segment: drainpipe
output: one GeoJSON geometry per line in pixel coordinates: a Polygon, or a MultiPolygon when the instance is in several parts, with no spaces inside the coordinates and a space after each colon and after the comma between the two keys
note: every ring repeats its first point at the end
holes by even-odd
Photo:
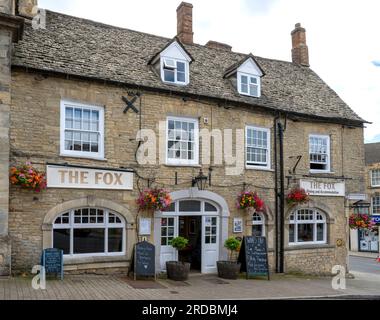
{"type": "Polygon", "coordinates": [[[276,268],[277,273],[284,273],[284,219],[285,213],[284,202],[285,198],[284,194],[285,190],[284,183],[284,158],[283,141],[283,137],[284,129],[280,121],[277,123],[278,129],[279,146],[280,168],[280,191],[277,195],[279,204],[277,208],[279,209],[277,213],[278,237],[278,249],[277,247],[278,255],[278,259],[277,263],[276,268]]]}
{"type": "MultiPolygon", "coordinates": [[[[275,220],[276,224],[275,237],[275,249],[276,273],[283,273],[283,247],[282,243],[283,235],[281,220],[281,192],[279,189],[279,179],[278,146],[280,140],[280,165],[281,167],[282,151],[282,127],[278,126],[281,125],[278,121],[281,118],[279,113],[274,119],[274,126],[273,124],[274,132],[274,147],[275,181],[275,214],[276,218],[275,220]]],[[[283,170],[280,170],[282,174],[280,173],[283,177],[283,170]]]]}

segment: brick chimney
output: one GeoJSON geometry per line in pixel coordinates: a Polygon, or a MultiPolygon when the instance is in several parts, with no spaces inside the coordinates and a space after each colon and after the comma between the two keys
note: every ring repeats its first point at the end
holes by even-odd
{"type": "Polygon", "coordinates": [[[232,47],[230,45],[223,43],[211,40],[206,43],[206,47],[217,49],[229,51],[231,51],[232,47]]]}
{"type": "Polygon", "coordinates": [[[28,18],[32,18],[37,15],[38,0],[17,0],[17,11],[18,15],[28,18]]]}
{"type": "Polygon", "coordinates": [[[305,28],[301,27],[301,23],[297,23],[296,25],[295,23],[295,29],[291,32],[292,40],[292,59],[293,63],[294,63],[309,67],[310,66],[309,62],[309,58],[308,49],[306,42],[306,32],[305,28]]]}
{"type": "Polygon", "coordinates": [[[193,5],[189,3],[183,2],[181,2],[177,9],[177,36],[182,43],[187,44],[193,44],[193,36],[192,17],[192,13],[193,5]]]}

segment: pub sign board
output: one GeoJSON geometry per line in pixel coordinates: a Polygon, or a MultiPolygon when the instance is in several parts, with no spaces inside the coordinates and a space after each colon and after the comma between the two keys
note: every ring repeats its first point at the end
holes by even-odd
{"type": "Polygon", "coordinates": [[[58,249],[54,248],[50,248],[48,249],[44,249],[42,254],[41,261],[42,265],[45,269],[45,273],[47,274],[49,273],[53,273],[57,275],[60,275],[61,280],[63,280],[63,250],[58,249]]]}
{"type": "Polygon", "coordinates": [[[47,188],[65,188],[88,189],[98,189],[121,190],[133,190],[133,172],[113,169],[103,169],[57,165],[47,165],[47,188]]]}
{"type": "Polygon", "coordinates": [[[243,238],[242,245],[239,254],[238,260],[241,264],[241,271],[246,273],[247,279],[251,277],[258,276],[266,276],[270,279],[267,248],[266,237],[261,237],[247,236],[243,238]]]}
{"type": "Polygon", "coordinates": [[[136,244],[134,250],[133,260],[132,265],[132,270],[130,270],[134,272],[134,278],[141,277],[156,277],[155,266],[155,246],[147,241],[143,241],[136,244]]]}

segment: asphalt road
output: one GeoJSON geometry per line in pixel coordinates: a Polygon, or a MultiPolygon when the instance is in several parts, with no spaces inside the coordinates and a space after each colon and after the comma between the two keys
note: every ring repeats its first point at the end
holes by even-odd
{"type": "Polygon", "coordinates": [[[380,275],[380,263],[375,260],[376,259],[364,257],[350,256],[349,259],[349,265],[350,271],[355,271],[359,272],[375,274],[380,275]]]}

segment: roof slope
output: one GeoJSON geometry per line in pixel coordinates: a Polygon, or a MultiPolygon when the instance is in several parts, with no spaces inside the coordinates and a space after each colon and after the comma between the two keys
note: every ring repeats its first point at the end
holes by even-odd
{"type": "Polygon", "coordinates": [[[223,78],[227,69],[248,55],[197,45],[183,45],[195,60],[191,65],[190,84],[185,87],[180,87],[164,84],[148,64],[149,60],[172,40],[165,38],[103,24],[54,12],[47,11],[47,29],[33,30],[30,24],[26,25],[23,40],[16,44],[12,65],[119,82],[204,96],[218,98],[313,116],[344,119],[359,123],[364,121],[347,106],[332,89],[327,86],[311,69],[288,62],[255,57],[266,74],[262,79],[262,97],[258,98],[240,96],[229,80],[223,78]]]}
{"type": "Polygon", "coordinates": [[[380,142],[378,143],[373,143],[365,144],[365,164],[368,165],[376,163],[380,163],[380,142]]]}

